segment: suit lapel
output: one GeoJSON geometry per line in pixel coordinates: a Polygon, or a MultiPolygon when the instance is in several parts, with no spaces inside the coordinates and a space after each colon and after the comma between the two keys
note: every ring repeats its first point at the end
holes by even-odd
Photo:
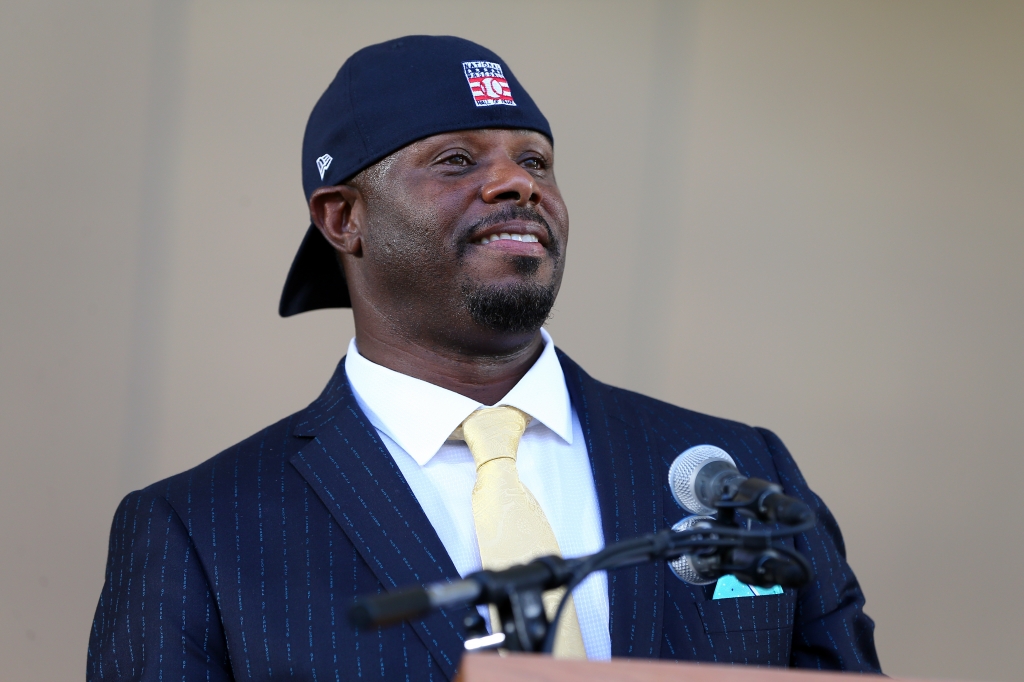
{"type": "MultiPolygon", "coordinates": [[[[460,577],[444,547],[387,449],[357,404],[345,375],[343,359],[327,388],[298,421],[294,434],[313,439],[292,458],[291,462],[320,498],[356,548],[367,565],[387,591],[460,577]]],[[[448,678],[453,678],[463,652],[461,624],[469,609],[438,610],[411,624],[448,678]]]]}
{"type": "MultiPolygon", "coordinates": [[[[665,484],[656,443],[643,415],[620,399],[624,392],[614,392],[585,373],[580,367],[559,351],[559,356],[572,402],[581,424],[590,458],[600,509],[606,545],[661,530],[663,519],[662,500],[665,484]]],[[[665,572],[664,562],[643,564],[608,572],[612,656],[656,658],[660,655],[665,572]]]]}

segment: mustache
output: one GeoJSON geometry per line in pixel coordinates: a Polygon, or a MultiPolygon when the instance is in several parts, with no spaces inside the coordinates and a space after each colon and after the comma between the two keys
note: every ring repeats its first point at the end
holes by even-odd
{"type": "Polygon", "coordinates": [[[460,236],[460,250],[467,248],[470,236],[479,231],[504,222],[517,221],[534,223],[542,226],[547,233],[549,248],[557,252],[558,248],[552,229],[540,212],[533,208],[515,205],[506,205],[466,228],[460,236]]]}

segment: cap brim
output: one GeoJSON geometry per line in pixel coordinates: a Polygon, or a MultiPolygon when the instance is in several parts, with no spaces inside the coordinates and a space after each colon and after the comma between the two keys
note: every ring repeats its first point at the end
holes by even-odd
{"type": "Polygon", "coordinates": [[[284,318],[314,309],[351,307],[351,301],[342,269],[334,249],[315,226],[310,225],[290,268],[283,290],[279,306],[279,314],[284,318]]]}

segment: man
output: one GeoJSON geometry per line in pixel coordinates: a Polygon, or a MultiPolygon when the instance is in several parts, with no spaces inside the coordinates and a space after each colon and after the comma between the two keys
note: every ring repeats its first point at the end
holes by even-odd
{"type": "Polygon", "coordinates": [[[770,432],[691,412],[599,383],[559,351],[541,328],[558,293],[567,246],[568,215],[555,180],[552,135],[546,120],[503,61],[489,50],[458,38],[413,36],[365,48],[348,60],[311,113],[303,148],[303,179],[312,222],[285,285],[280,311],[285,316],[317,308],[352,306],[357,336],[321,396],[306,408],[189,471],[126,496],[114,518],[106,577],[89,644],[89,679],[227,679],[320,678],[452,679],[458,666],[468,609],[447,609],[386,629],[355,629],[346,618],[354,597],[459,577],[483,567],[500,568],[543,554],[584,555],[617,541],[664,529],[683,515],[665,485],[669,465],[680,452],[696,444],[713,444],[731,453],[745,474],[775,481],[816,508],[820,524],[794,543],[814,564],[818,578],[803,589],[768,595],[715,599],[714,589],[680,582],[659,562],[594,575],[574,592],[558,629],[555,655],[596,659],[623,656],[879,671],[870,621],[833,517],[806,484],[782,443],[770,432]]]}

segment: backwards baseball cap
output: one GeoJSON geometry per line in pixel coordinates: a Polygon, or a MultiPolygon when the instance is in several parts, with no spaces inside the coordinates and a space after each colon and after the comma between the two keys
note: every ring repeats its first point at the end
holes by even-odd
{"type": "MultiPolygon", "coordinates": [[[[305,132],[302,154],[303,185],[307,202],[318,187],[340,185],[371,165],[416,140],[444,132],[486,128],[518,128],[538,131],[553,139],[548,122],[500,56],[474,42],[451,36],[408,36],[360,49],[348,59],[312,110],[305,132]]],[[[318,308],[350,307],[351,301],[343,273],[334,250],[314,225],[310,225],[289,271],[278,310],[283,318],[318,308]]]]}

